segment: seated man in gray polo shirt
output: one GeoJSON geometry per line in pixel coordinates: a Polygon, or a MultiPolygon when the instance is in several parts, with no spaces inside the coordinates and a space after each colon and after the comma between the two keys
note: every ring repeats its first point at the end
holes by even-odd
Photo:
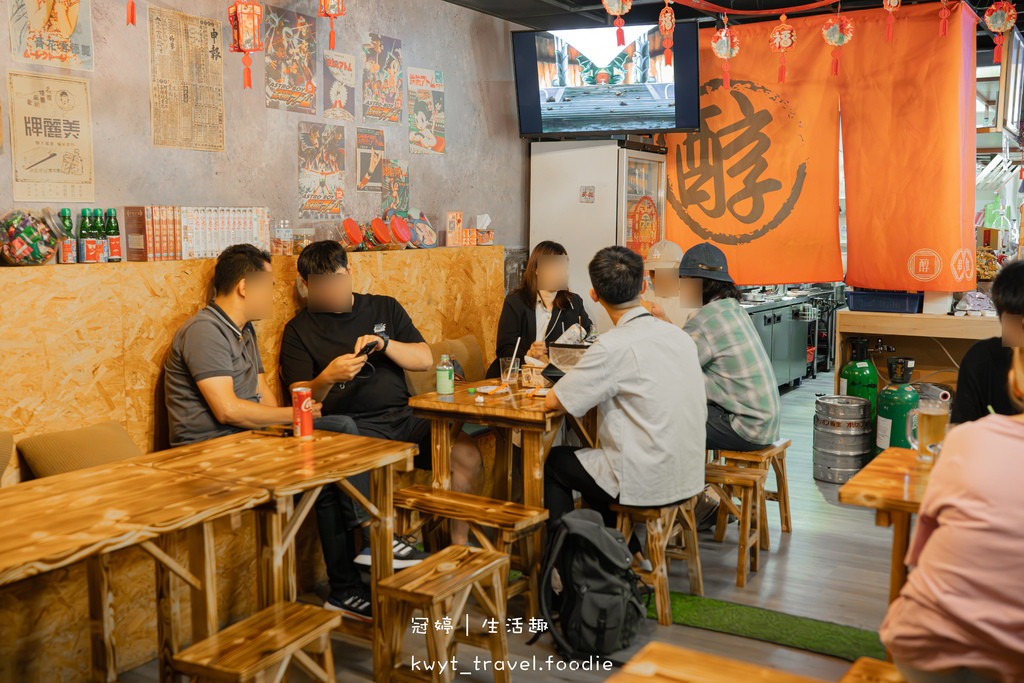
{"type": "MultiPolygon", "coordinates": [[[[592,299],[603,307],[616,327],[602,334],[547,395],[546,408],[580,417],[597,405],[600,411],[599,448],[552,448],[545,467],[545,499],[550,512],[549,525],[574,507],[573,491],[579,491],[589,506],[601,513],[607,526],[615,527],[617,515],[609,509],[612,503],[643,507],[656,507],[684,501],[704,491],[706,397],[695,342],[680,328],[651,316],[641,304],[641,295],[645,290],[643,258],[622,246],[601,249],[589,264],[592,299]]],[[[636,537],[630,539],[630,548],[635,554],[641,551],[636,537]]]]}
{"type": "MultiPolygon", "coordinates": [[[[227,248],[217,259],[213,280],[216,296],[177,330],[165,366],[165,391],[172,447],[292,421],[292,408],[279,406],[274,393],[267,383],[252,321],[272,317],[274,281],[269,254],[245,243],[227,248]]],[[[314,505],[331,589],[326,607],[366,622],[373,618],[370,595],[353,563],[355,548],[352,530],[360,522],[353,502],[335,486],[325,486],[314,505]]],[[[354,422],[346,416],[320,417],[320,403],[314,404],[314,428],[357,435],[354,422]]],[[[354,485],[368,491],[368,482],[352,478],[354,485]]]]}

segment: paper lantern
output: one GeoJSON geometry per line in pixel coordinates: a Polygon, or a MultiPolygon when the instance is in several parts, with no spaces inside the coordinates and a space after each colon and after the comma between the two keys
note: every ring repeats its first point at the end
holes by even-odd
{"type": "Polygon", "coordinates": [[[769,41],[770,47],[773,52],[779,53],[780,66],[778,74],[778,83],[784,83],[787,71],[785,53],[790,51],[795,47],[796,39],[796,35],[794,27],[786,23],[787,16],[783,13],[780,18],[781,23],[772,30],[769,37],[769,41]]]}
{"type": "Polygon", "coordinates": [[[947,0],[942,0],[942,8],[939,12],[940,20],[939,37],[943,37],[947,35],[948,27],[948,18],[951,14],[947,4],[947,0]]]}
{"type": "Polygon", "coordinates": [[[895,17],[894,14],[899,8],[901,4],[901,0],[883,0],[883,7],[888,13],[886,21],[887,26],[886,27],[885,42],[892,42],[895,17]]]}
{"type": "Polygon", "coordinates": [[[126,25],[136,26],[136,8],[134,0],[128,0],[126,10],[127,12],[126,25]]]}
{"type": "Polygon", "coordinates": [[[602,4],[608,13],[616,17],[614,24],[617,29],[616,34],[618,46],[625,46],[623,26],[624,22],[621,15],[628,13],[631,10],[632,0],[602,0],[602,4]]]}
{"type": "Polygon", "coordinates": [[[243,88],[252,88],[250,67],[252,62],[248,53],[252,51],[262,51],[264,47],[261,32],[261,24],[263,11],[261,4],[237,0],[229,8],[229,19],[232,29],[231,51],[244,53],[243,62],[244,67],[243,76],[243,88]]]}
{"type": "Polygon", "coordinates": [[[670,0],[665,0],[666,4],[659,14],[659,30],[663,37],[665,61],[666,66],[672,66],[672,54],[673,38],[675,26],[675,19],[673,11],[669,6],[670,0]]]}
{"type": "Polygon", "coordinates": [[[1000,63],[1005,32],[1011,30],[1015,25],[1017,14],[1014,6],[1005,0],[1000,0],[989,7],[984,16],[985,25],[995,34],[995,46],[993,63],[1000,63]]]}
{"type": "Polygon", "coordinates": [[[724,74],[723,79],[724,88],[731,88],[730,69],[729,60],[737,54],[739,50],[740,44],[739,38],[735,31],[728,26],[728,18],[726,15],[724,28],[715,32],[712,38],[712,48],[715,55],[719,58],[724,60],[723,69],[724,74]]]}
{"type": "Polygon", "coordinates": [[[320,0],[318,16],[323,17],[329,17],[330,21],[329,46],[330,51],[335,49],[335,37],[334,18],[346,15],[346,9],[344,5],[344,0],[320,0]]]}
{"type": "Polygon", "coordinates": [[[825,42],[833,47],[832,54],[831,75],[837,76],[839,72],[839,60],[841,53],[841,47],[852,40],[854,29],[853,22],[842,15],[837,15],[827,19],[822,29],[822,34],[825,42]]]}

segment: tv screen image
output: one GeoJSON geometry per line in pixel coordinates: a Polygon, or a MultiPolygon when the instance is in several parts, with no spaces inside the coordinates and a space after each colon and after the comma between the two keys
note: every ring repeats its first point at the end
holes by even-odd
{"type": "Polygon", "coordinates": [[[677,27],[677,34],[694,34],[694,40],[675,41],[673,65],[666,65],[663,38],[656,25],[624,26],[626,46],[617,46],[615,27],[513,33],[522,135],[678,130],[697,125],[696,115],[690,124],[690,110],[678,112],[677,74],[682,66],[684,76],[681,88],[694,91],[683,100],[684,107],[692,100],[695,116],[697,73],[695,30],[688,26],[677,27]]]}

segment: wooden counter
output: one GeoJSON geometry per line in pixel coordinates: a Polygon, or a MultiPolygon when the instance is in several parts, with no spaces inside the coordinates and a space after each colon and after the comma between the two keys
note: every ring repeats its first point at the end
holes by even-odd
{"type": "MultiPolygon", "coordinates": [[[[958,364],[974,342],[1001,335],[1000,321],[994,317],[975,317],[923,314],[907,314],[864,312],[842,310],[837,313],[837,328],[835,352],[836,364],[835,391],[839,392],[839,371],[851,356],[851,349],[846,340],[851,337],[867,337],[871,349],[876,346],[880,337],[883,344],[895,347],[895,352],[871,354],[881,380],[887,380],[886,358],[894,356],[915,358],[913,381],[918,381],[933,372],[944,371],[927,380],[956,387],[957,374],[952,359],[958,364]]],[[[885,384],[880,381],[880,389],[885,384]]]]}

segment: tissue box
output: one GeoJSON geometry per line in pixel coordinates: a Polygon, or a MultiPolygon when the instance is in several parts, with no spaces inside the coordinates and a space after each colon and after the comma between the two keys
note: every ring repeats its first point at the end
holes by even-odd
{"type": "Polygon", "coordinates": [[[553,383],[542,375],[543,367],[526,365],[521,368],[520,382],[521,386],[531,388],[541,388],[553,386],[553,383]]]}
{"type": "Polygon", "coordinates": [[[494,231],[489,229],[487,230],[476,230],[476,245],[485,246],[493,245],[494,241],[494,231]]]}

